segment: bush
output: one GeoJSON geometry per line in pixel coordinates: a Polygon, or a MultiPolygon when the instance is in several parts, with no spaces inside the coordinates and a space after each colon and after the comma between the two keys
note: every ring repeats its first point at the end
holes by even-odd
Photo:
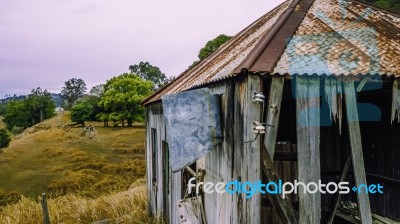
{"type": "Polygon", "coordinates": [[[91,120],[90,119],[90,115],[91,117],[93,107],[89,104],[86,102],[82,101],[80,102],[79,102],[71,108],[71,121],[79,123],[83,128],[85,125],[85,121],[91,120]]]}
{"type": "Polygon", "coordinates": [[[15,126],[11,129],[11,133],[14,133],[12,134],[17,135],[23,132],[24,130],[24,128],[22,127],[15,126]]]}
{"type": "Polygon", "coordinates": [[[9,143],[11,140],[9,135],[5,129],[0,129],[0,149],[3,148],[5,148],[9,146],[9,143]]]}

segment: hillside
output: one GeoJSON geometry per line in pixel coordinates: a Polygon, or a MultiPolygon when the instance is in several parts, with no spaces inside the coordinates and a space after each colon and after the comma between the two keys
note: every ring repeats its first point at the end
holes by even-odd
{"type": "Polygon", "coordinates": [[[26,130],[21,134],[15,137],[8,148],[3,150],[4,152],[0,154],[0,206],[6,203],[11,203],[19,199],[21,195],[35,199],[44,191],[53,198],[71,193],[80,196],[93,198],[111,193],[127,190],[134,181],[145,176],[144,146],[145,142],[145,132],[142,124],[132,128],[114,127],[105,128],[96,125],[94,133],[85,132],[83,128],[66,128],[65,125],[70,123],[68,114],[60,114],[55,117],[26,130]]]}

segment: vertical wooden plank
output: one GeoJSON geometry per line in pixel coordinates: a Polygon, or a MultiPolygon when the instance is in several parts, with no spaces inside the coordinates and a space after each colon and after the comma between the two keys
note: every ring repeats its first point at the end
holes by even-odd
{"type": "MultiPolygon", "coordinates": [[[[268,198],[274,207],[276,212],[278,213],[283,223],[288,224],[296,224],[298,223],[295,210],[294,209],[291,203],[290,197],[286,197],[284,200],[279,194],[267,194],[268,198]]],[[[268,180],[268,182],[273,182],[278,183],[278,181],[282,179],[279,177],[278,172],[275,168],[272,161],[269,156],[267,151],[265,147],[261,152],[262,156],[262,167],[265,174],[268,180]]]]}
{"type": "MultiPolygon", "coordinates": [[[[243,109],[243,105],[245,84],[245,80],[237,80],[234,84],[234,90],[235,88],[234,97],[234,106],[233,104],[234,112],[234,123],[233,127],[234,131],[234,136],[233,140],[234,144],[233,157],[234,162],[233,165],[233,175],[232,180],[241,180],[242,171],[243,167],[243,148],[241,143],[243,136],[244,128],[243,109]]],[[[243,198],[241,194],[233,194],[233,203],[235,203],[233,211],[233,223],[243,223],[244,221],[242,216],[243,212],[244,203],[243,198]]]]}
{"type": "MultiPolygon", "coordinates": [[[[233,107],[234,89],[232,82],[228,81],[226,85],[226,92],[220,96],[221,114],[221,122],[223,134],[224,137],[222,143],[205,156],[205,165],[206,169],[205,182],[211,182],[215,184],[218,182],[229,182],[232,178],[232,166],[233,162],[232,158],[233,150],[233,107]]],[[[228,194],[220,194],[215,192],[212,194],[204,194],[204,206],[206,215],[207,223],[224,223],[232,219],[233,207],[232,195],[228,194]]],[[[219,88],[217,86],[213,88],[219,88]]]]}
{"type": "Polygon", "coordinates": [[[146,179],[147,193],[149,213],[153,213],[155,208],[154,206],[152,190],[152,184],[151,175],[152,171],[151,156],[151,149],[152,147],[151,142],[149,136],[151,135],[150,130],[151,130],[150,126],[151,120],[151,105],[149,105],[146,109],[146,120],[145,118],[146,124],[146,162],[147,166],[146,173],[146,179]]]}
{"type": "Polygon", "coordinates": [[[170,203],[170,199],[166,201],[164,200],[163,183],[163,160],[162,143],[165,139],[166,133],[163,112],[161,103],[154,103],[148,106],[147,118],[147,128],[146,126],[147,134],[147,168],[148,166],[147,184],[149,192],[149,199],[151,211],[153,215],[159,216],[167,212],[168,217],[172,217],[169,211],[163,211],[164,203],[170,203]],[[155,164],[153,164],[153,155],[152,157],[153,147],[155,151],[155,164]],[[155,178],[156,182],[153,185],[153,180],[155,178]]]}
{"type": "MultiPolygon", "coordinates": [[[[328,220],[327,224],[332,224],[334,219],[335,215],[336,212],[341,199],[341,195],[338,193],[336,193],[333,204],[334,204],[334,206],[328,218],[328,220]]],[[[351,164],[351,159],[350,155],[347,159],[343,169],[342,172],[339,182],[341,182],[345,181],[346,178],[348,173],[349,168],[351,164]]]]}
{"type": "Polygon", "coordinates": [[[264,137],[264,145],[268,151],[269,157],[274,158],[275,147],[278,128],[280,111],[281,107],[282,98],[284,82],[284,76],[273,76],[271,80],[268,104],[266,108],[267,115],[266,120],[267,127],[266,128],[266,133],[264,137]]]}
{"type": "MultiPolygon", "coordinates": [[[[243,102],[243,114],[244,130],[243,141],[254,139],[255,135],[253,132],[253,121],[261,121],[261,104],[256,102],[252,102],[252,97],[254,92],[259,92],[262,90],[261,85],[261,79],[260,75],[250,74],[247,77],[246,93],[243,102]]],[[[242,144],[244,154],[243,158],[242,181],[255,182],[261,179],[261,167],[260,160],[261,138],[258,138],[257,140],[251,143],[242,144]]],[[[244,223],[260,223],[261,217],[260,218],[261,206],[261,194],[254,194],[252,198],[248,199],[245,198],[245,194],[242,195],[246,208],[246,219],[244,219],[244,223]]]]}
{"type": "Polygon", "coordinates": [[[171,210],[170,215],[171,213],[170,221],[171,219],[170,223],[178,223],[179,219],[176,207],[177,209],[178,201],[183,198],[181,198],[182,192],[181,188],[182,184],[181,182],[182,180],[182,173],[181,171],[174,173],[172,173],[172,183],[171,190],[172,188],[171,197],[171,210]]]}
{"type": "MultiPolygon", "coordinates": [[[[319,77],[313,76],[296,76],[296,110],[297,132],[298,171],[298,181],[306,184],[313,182],[317,183],[320,179],[320,128],[320,81],[319,77]]],[[[313,194],[305,193],[307,194],[299,193],[299,223],[308,223],[312,224],[316,223],[320,223],[321,215],[321,196],[319,192],[313,194]]],[[[304,189],[298,189],[300,193],[304,189]]]]}
{"type": "MultiPolygon", "coordinates": [[[[361,137],[357,107],[357,104],[355,92],[354,81],[353,76],[350,76],[345,79],[343,83],[345,96],[346,106],[346,110],[351,149],[351,153],[353,165],[354,175],[356,185],[367,184],[364,163],[362,148],[361,137]]],[[[360,193],[362,194],[357,194],[358,204],[362,223],[372,223],[369,198],[368,194],[364,193],[360,193]]]]}
{"type": "MultiPolygon", "coordinates": [[[[237,81],[235,85],[234,114],[234,173],[233,180],[238,180],[242,182],[255,182],[261,179],[260,149],[261,145],[261,138],[259,137],[255,142],[243,143],[241,142],[252,140],[256,137],[252,130],[254,121],[261,121],[261,104],[259,103],[252,102],[252,96],[254,91],[258,92],[262,90],[261,85],[261,76],[250,74],[243,79],[237,81]]],[[[255,194],[251,199],[246,199],[245,193],[233,195],[233,203],[236,203],[237,213],[234,211],[233,217],[237,220],[238,223],[260,223],[261,201],[260,194],[255,194]]]]}

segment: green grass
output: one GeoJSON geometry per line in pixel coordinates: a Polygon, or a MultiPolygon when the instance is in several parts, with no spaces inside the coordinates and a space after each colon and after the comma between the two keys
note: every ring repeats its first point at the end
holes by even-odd
{"type": "MultiPolygon", "coordinates": [[[[10,145],[0,156],[0,206],[9,203],[15,202],[21,195],[35,199],[44,192],[54,198],[64,195],[71,194],[78,196],[93,198],[108,194],[126,190],[136,179],[145,177],[145,155],[144,151],[145,143],[145,131],[144,126],[139,124],[134,127],[106,127],[96,126],[96,135],[92,138],[83,132],[83,128],[63,128],[69,121],[68,114],[61,114],[42,123],[37,127],[30,128],[14,138],[10,145]]],[[[102,125],[95,123],[91,125],[102,125]]]]}

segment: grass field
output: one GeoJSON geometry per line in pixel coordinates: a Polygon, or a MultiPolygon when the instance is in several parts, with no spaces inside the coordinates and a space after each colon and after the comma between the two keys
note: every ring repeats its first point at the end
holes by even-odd
{"type": "Polygon", "coordinates": [[[61,114],[38,125],[28,129],[21,134],[15,137],[8,148],[4,149],[0,156],[0,206],[9,203],[14,203],[20,199],[22,195],[37,201],[38,196],[45,192],[52,198],[72,194],[77,197],[93,198],[127,190],[130,185],[136,180],[144,177],[145,171],[144,149],[145,145],[145,132],[143,124],[132,128],[114,127],[95,127],[96,130],[94,136],[84,132],[84,128],[63,128],[66,124],[70,123],[68,114],[61,114]]]}
{"type": "MultiPolygon", "coordinates": [[[[108,220],[108,223],[136,223],[140,224],[147,223],[164,223],[158,219],[154,219],[148,216],[146,193],[146,187],[140,182],[138,186],[125,191],[92,199],[71,194],[48,200],[50,219],[51,223],[69,223],[73,224],[82,223],[92,223],[93,221],[108,220]]],[[[0,224],[29,223],[43,223],[43,218],[40,203],[24,197],[18,203],[4,207],[0,215],[0,224]]]]}

